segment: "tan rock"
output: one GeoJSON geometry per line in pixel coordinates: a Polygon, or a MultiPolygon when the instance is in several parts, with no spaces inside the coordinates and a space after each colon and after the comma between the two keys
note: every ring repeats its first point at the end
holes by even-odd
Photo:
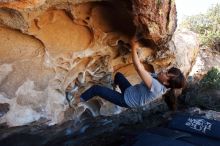
{"type": "Polygon", "coordinates": [[[133,84],[139,82],[140,80],[132,64],[129,42],[134,33],[136,28],[143,32],[146,46],[139,49],[140,58],[148,71],[154,71],[153,67],[157,71],[164,67],[171,66],[175,61],[175,54],[166,46],[176,28],[176,13],[174,1],[170,0],[161,1],[147,0],[121,1],[79,0],[81,1],[71,0],[22,0],[20,1],[7,1],[4,3],[0,3],[0,72],[0,96],[6,98],[11,108],[0,120],[0,122],[5,121],[11,126],[22,125],[37,120],[41,117],[45,117],[51,121],[50,124],[59,123],[70,118],[66,117],[72,113],[71,119],[78,118],[79,114],[82,114],[88,106],[92,110],[94,115],[100,114],[110,115],[122,110],[105,101],[98,108],[89,104],[84,107],[80,107],[80,112],[76,112],[79,107],[74,107],[74,110],[68,109],[68,105],[65,99],[65,90],[74,86],[78,87],[78,95],[94,84],[100,84],[111,87],[112,78],[113,74],[120,70],[133,84]],[[27,119],[23,116],[31,116],[27,119]]]}
{"type": "Polygon", "coordinates": [[[60,54],[63,54],[77,51],[81,51],[89,47],[92,40],[93,36],[89,28],[88,27],[75,24],[65,13],[65,11],[59,10],[52,10],[46,12],[42,15],[34,19],[28,31],[29,34],[33,35],[43,42],[48,52],[54,57],[55,57],[60,54]]]}

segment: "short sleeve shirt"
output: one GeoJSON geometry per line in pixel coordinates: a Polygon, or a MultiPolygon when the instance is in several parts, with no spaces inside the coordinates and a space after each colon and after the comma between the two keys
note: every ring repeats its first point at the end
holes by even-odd
{"type": "Polygon", "coordinates": [[[143,106],[150,103],[152,101],[156,99],[162,95],[167,91],[167,88],[156,79],[154,78],[156,75],[157,74],[153,74],[151,75],[152,79],[152,86],[150,90],[147,86],[146,86],[144,82],[142,82],[133,86],[128,87],[125,91],[124,96],[125,101],[128,106],[131,107],[138,107],[143,106]]]}

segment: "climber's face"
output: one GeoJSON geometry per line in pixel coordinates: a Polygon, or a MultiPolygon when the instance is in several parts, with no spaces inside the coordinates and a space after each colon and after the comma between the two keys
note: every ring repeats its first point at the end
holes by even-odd
{"type": "Polygon", "coordinates": [[[169,85],[169,81],[172,76],[175,76],[172,74],[170,74],[166,71],[168,70],[162,70],[162,71],[158,73],[157,79],[164,85],[168,86],[169,85]]]}

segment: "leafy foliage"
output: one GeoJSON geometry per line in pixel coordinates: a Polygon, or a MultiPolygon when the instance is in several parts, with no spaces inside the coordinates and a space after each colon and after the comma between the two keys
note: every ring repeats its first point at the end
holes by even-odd
{"type": "Polygon", "coordinates": [[[212,69],[208,71],[207,75],[200,81],[200,85],[198,86],[200,86],[200,90],[203,89],[208,89],[206,88],[215,89],[220,89],[220,70],[218,68],[214,68],[214,66],[212,69]]]}
{"type": "Polygon", "coordinates": [[[191,84],[185,93],[182,97],[189,106],[195,106],[199,107],[203,109],[208,109],[218,111],[220,111],[220,73],[220,69],[216,68],[212,68],[212,69],[207,72],[207,73],[203,78],[203,79],[198,82],[191,84]]]}
{"type": "Polygon", "coordinates": [[[200,14],[188,17],[182,22],[181,27],[187,28],[190,30],[195,32],[199,34],[200,42],[201,45],[204,46],[212,47],[214,46],[216,42],[220,42],[220,4],[217,4],[211,8],[204,14],[200,14]]]}

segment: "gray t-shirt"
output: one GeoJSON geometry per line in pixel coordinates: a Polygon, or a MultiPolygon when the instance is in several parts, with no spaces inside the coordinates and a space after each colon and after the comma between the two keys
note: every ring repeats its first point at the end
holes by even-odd
{"type": "Polygon", "coordinates": [[[148,88],[143,81],[139,84],[134,85],[129,87],[125,90],[124,97],[126,104],[130,107],[138,107],[143,106],[150,103],[152,101],[156,99],[162,95],[167,91],[167,88],[156,79],[154,78],[153,77],[156,74],[152,74],[152,79],[152,85],[151,89],[148,88]]]}

